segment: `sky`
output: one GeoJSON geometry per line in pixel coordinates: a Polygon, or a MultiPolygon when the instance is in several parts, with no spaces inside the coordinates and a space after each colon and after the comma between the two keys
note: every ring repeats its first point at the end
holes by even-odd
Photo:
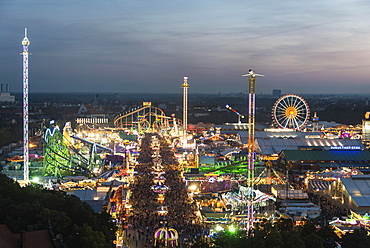
{"type": "Polygon", "coordinates": [[[315,94],[370,93],[370,0],[312,0],[308,1],[286,0],[226,0],[58,0],[0,0],[0,84],[9,84],[10,92],[22,92],[22,43],[25,27],[28,31],[29,49],[29,92],[61,92],[168,93],[182,93],[181,85],[185,76],[189,78],[189,93],[235,93],[248,91],[248,79],[242,76],[251,68],[266,77],[257,78],[256,93],[271,94],[273,89],[281,89],[283,94],[315,94]]]}

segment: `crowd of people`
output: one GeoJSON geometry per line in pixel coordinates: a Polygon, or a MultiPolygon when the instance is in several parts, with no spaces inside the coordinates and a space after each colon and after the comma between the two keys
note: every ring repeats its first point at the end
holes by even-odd
{"type": "MultiPolygon", "coordinates": [[[[151,134],[147,134],[140,140],[140,154],[137,160],[138,163],[135,169],[136,173],[133,184],[131,186],[130,195],[129,199],[132,206],[132,211],[129,215],[128,221],[130,227],[138,233],[137,237],[127,237],[144,239],[145,243],[144,247],[154,247],[154,243],[158,248],[163,244],[164,240],[155,240],[154,233],[159,228],[164,227],[173,228],[178,231],[179,237],[178,242],[182,242],[182,247],[186,247],[186,243],[190,243],[197,238],[204,228],[196,215],[197,205],[189,198],[185,182],[182,177],[181,168],[166,140],[159,135],[151,134]],[[167,189],[160,193],[154,191],[152,187],[162,183],[167,189]],[[153,140],[158,144],[153,147],[153,140]],[[157,168],[161,168],[160,173],[157,168]],[[161,175],[159,179],[157,175],[161,175]]],[[[173,246],[177,242],[172,242],[173,246]]]]}
{"type": "Polygon", "coordinates": [[[343,205],[339,208],[337,203],[336,205],[334,200],[329,200],[326,196],[318,194],[310,193],[308,193],[310,200],[321,208],[322,224],[325,225],[330,220],[331,220],[336,217],[340,218],[343,216],[347,216],[350,214],[350,210],[343,205]]]}

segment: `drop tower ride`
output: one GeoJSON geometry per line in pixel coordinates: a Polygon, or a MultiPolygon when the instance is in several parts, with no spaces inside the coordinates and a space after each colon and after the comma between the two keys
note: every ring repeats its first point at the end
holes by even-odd
{"type": "Polygon", "coordinates": [[[188,77],[184,77],[183,83],[181,86],[183,89],[183,147],[186,148],[187,148],[187,131],[188,113],[188,89],[190,86],[188,83],[188,77]]]}
{"type": "Polygon", "coordinates": [[[256,158],[255,149],[255,134],[255,92],[256,76],[263,76],[265,75],[256,74],[251,68],[248,74],[242,75],[244,77],[248,77],[249,85],[249,108],[248,114],[249,112],[248,119],[248,171],[247,188],[248,186],[247,201],[248,205],[247,206],[247,233],[249,233],[250,228],[253,228],[254,218],[254,209],[253,205],[254,197],[254,163],[256,158]]]}
{"type": "Polygon", "coordinates": [[[29,144],[28,137],[29,139],[28,128],[28,57],[29,53],[28,51],[28,47],[30,43],[29,39],[27,37],[27,28],[25,28],[25,36],[22,42],[23,48],[23,52],[20,54],[23,55],[23,138],[24,156],[23,154],[24,160],[24,180],[27,181],[29,180],[29,144]]]}

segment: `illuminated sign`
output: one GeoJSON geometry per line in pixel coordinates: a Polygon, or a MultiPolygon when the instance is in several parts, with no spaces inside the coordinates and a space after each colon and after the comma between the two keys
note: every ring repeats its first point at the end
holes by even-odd
{"type": "Polygon", "coordinates": [[[143,102],[143,106],[151,106],[151,102],[143,102]]]}
{"type": "Polygon", "coordinates": [[[332,146],[331,145],[330,150],[361,150],[361,147],[359,146],[332,146]]]}

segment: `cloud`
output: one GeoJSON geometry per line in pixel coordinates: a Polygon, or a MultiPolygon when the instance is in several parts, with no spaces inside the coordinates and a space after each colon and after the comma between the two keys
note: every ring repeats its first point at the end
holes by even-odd
{"type": "Polygon", "coordinates": [[[370,51],[368,30],[370,25],[369,2],[356,0],[356,4],[349,4],[345,1],[319,1],[301,2],[264,0],[252,3],[248,1],[234,0],[226,2],[221,0],[187,1],[103,1],[93,0],[77,1],[21,0],[16,3],[12,1],[2,1],[0,6],[0,82],[5,83],[14,83],[14,90],[21,92],[21,43],[24,27],[29,28],[30,48],[30,91],[65,91],[69,89],[74,91],[153,92],[179,92],[183,76],[188,76],[192,92],[245,92],[247,81],[240,76],[251,67],[267,76],[258,81],[257,92],[271,93],[272,89],[280,88],[284,91],[318,93],[353,92],[360,88],[370,93],[366,86],[369,68],[368,59],[370,51]],[[349,79],[353,87],[346,86],[349,79]]]}

